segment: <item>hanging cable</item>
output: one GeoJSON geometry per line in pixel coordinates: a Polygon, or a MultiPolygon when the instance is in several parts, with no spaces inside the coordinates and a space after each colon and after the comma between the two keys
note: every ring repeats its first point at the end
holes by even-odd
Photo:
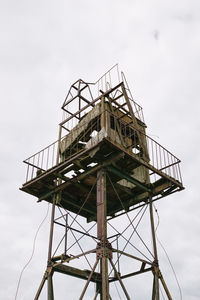
{"type": "MultiPolygon", "coordinates": [[[[161,242],[158,238],[157,232],[156,234],[156,238],[158,242],[163,250],[166,256],[171,268],[175,278],[179,291],[180,295],[180,299],[182,300],[182,292],[177,276],[174,268],[170,259],[166,250],[161,242]]],[[[154,204],[154,209],[157,215],[158,221],[156,228],[156,231],[158,227],[160,222],[160,219],[158,211],[155,206],[154,204]]]]}
{"type": "Polygon", "coordinates": [[[154,203],[153,205],[154,209],[157,215],[157,226],[156,224],[155,232],[156,232],[159,226],[160,222],[160,218],[156,207],[154,203]]]}
{"type": "Polygon", "coordinates": [[[165,300],[165,297],[163,292],[161,288],[158,289],[160,290],[162,297],[162,299],[165,300]]]}
{"type": "Polygon", "coordinates": [[[39,226],[35,234],[35,236],[33,242],[33,246],[31,255],[29,259],[22,269],[20,274],[18,282],[16,291],[15,296],[15,300],[17,299],[19,288],[24,270],[27,268],[31,261],[34,255],[36,242],[37,236],[48,215],[49,211],[49,202],[48,204],[47,211],[45,216],[39,226]]]}

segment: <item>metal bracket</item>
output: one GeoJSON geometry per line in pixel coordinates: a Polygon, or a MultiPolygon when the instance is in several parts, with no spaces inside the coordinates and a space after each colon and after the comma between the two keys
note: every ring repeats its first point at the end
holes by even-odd
{"type": "Polygon", "coordinates": [[[97,259],[99,259],[105,257],[109,259],[112,259],[112,249],[111,242],[110,244],[107,240],[105,241],[101,241],[97,243],[96,252],[97,259]]]}

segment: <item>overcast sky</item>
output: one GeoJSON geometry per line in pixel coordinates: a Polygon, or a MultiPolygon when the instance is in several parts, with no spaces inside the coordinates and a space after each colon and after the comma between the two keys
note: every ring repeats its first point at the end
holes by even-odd
{"type": "MultiPolygon", "coordinates": [[[[36,198],[17,190],[25,180],[25,167],[21,161],[57,139],[58,124],[61,119],[61,107],[69,87],[78,78],[93,82],[117,62],[125,73],[134,98],[143,107],[148,133],[182,160],[182,171],[185,190],[162,200],[156,204],[160,215],[158,234],[171,259],[182,289],[183,300],[200,300],[200,241],[199,234],[200,228],[199,177],[200,157],[199,153],[200,141],[199,133],[200,123],[199,83],[200,73],[200,0],[140,0],[62,1],[0,0],[0,62],[1,102],[0,119],[1,141],[1,168],[0,211],[1,239],[0,298],[5,300],[14,299],[17,283],[21,270],[31,255],[34,235],[47,210],[47,203],[36,204],[36,198]]],[[[23,275],[18,296],[18,300],[33,299],[46,265],[49,220],[45,222],[39,234],[36,244],[35,256],[23,275]]],[[[175,299],[180,299],[176,283],[162,248],[158,248],[161,259],[161,268],[164,272],[175,299]]],[[[70,300],[78,299],[70,289],[70,300]]]]}

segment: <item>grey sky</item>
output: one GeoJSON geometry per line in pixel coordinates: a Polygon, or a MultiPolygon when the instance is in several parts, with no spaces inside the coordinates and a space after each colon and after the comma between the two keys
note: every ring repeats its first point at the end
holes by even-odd
{"type": "MultiPolygon", "coordinates": [[[[199,149],[200,143],[199,131],[200,121],[199,114],[200,64],[199,60],[200,44],[200,2],[196,0],[161,1],[155,0],[121,1],[117,0],[103,1],[17,1],[0,1],[0,60],[1,102],[0,119],[1,141],[1,187],[0,191],[1,257],[1,266],[0,275],[1,281],[0,298],[5,300],[14,298],[18,278],[21,270],[31,254],[33,239],[38,226],[46,212],[47,207],[46,203],[37,204],[35,198],[17,190],[25,180],[25,168],[21,161],[57,139],[58,124],[61,119],[60,109],[70,85],[79,78],[90,81],[94,81],[117,62],[125,73],[135,99],[143,107],[148,133],[154,137],[182,160],[182,168],[183,180],[186,190],[161,200],[157,205],[160,216],[160,223],[158,234],[170,257],[182,287],[183,300],[200,300],[200,247],[199,230],[200,230],[198,180],[200,161],[199,149]]],[[[33,298],[45,268],[47,252],[48,220],[39,232],[34,259],[23,275],[18,298],[22,300],[33,298]]],[[[169,286],[179,300],[179,295],[174,278],[162,249],[158,248],[161,259],[161,268],[168,279],[169,286]]]]}

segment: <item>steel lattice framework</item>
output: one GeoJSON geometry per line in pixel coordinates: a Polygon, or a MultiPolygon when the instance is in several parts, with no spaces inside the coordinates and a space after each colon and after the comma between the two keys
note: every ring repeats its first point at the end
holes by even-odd
{"type": "Polygon", "coordinates": [[[27,172],[26,181],[20,189],[37,197],[39,202],[44,200],[52,204],[51,220],[47,267],[38,290],[34,299],[38,300],[47,281],[47,300],[54,300],[53,274],[57,272],[85,280],[78,300],[85,298],[106,300],[119,298],[119,288],[126,299],[131,299],[136,287],[132,291],[128,291],[124,284],[125,279],[134,277],[139,274],[152,273],[152,299],[159,300],[160,292],[165,293],[168,299],[172,298],[160,270],[157,251],[153,210],[153,202],[168,195],[183,189],[180,168],[180,160],[153,139],[147,136],[142,109],[134,100],[123,73],[119,74],[117,64],[107,72],[95,83],[88,83],[80,79],[72,85],[62,106],[63,114],[63,120],[59,125],[59,135],[58,140],[24,161],[27,165],[27,172]],[[96,289],[92,292],[89,288],[90,281],[96,284],[96,289]],[[117,295],[112,287],[118,283],[117,295]]]}

